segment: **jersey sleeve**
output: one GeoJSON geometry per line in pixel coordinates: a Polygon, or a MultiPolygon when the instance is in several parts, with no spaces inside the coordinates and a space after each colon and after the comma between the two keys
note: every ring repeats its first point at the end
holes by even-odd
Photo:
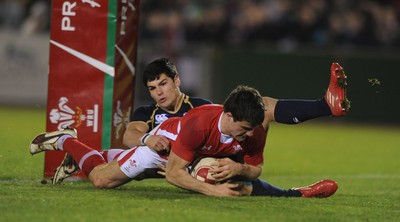
{"type": "Polygon", "coordinates": [[[134,111],[134,112],[130,120],[131,121],[140,121],[147,122],[151,117],[151,113],[149,113],[149,110],[152,109],[148,106],[142,106],[138,108],[134,111]]]}
{"type": "Polygon", "coordinates": [[[172,147],[172,151],[178,156],[186,161],[191,162],[195,158],[197,149],[199,149],[203,147],[205,139],[207,135],[202,124],[198,116],[193,116],[189,118],[182,118],[180,124],[180,130],[178,134],[177,138],[172,147]]]}
{"type": "Polygon", "coordinates": [[[244,160],[247,164],[255,166],[259,164],[262,164],[264,159],[264,150],[266,139],[266,131],[261,127],[257,127],[254,131],[253,136],[246,139],[243,145],[244,146],[246,147],[246,151],[244,154],[244,160]]]}

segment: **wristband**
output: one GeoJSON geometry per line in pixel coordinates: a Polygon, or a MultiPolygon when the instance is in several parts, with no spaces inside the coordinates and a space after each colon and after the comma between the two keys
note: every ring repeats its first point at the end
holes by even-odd
{"type": "Polygon", "coordinates": [[[250,181],[245,181],[245,185],[249,186],[253,186],[253,183],[250,181]]]}
{"type": "Polygon", "coordinates": [[[146,142],[148,138],[150,135],[151,134],[145,133],[142,137],[140,141],[141,141],[141,145],[145,146],[146,144],[146,142]]]}

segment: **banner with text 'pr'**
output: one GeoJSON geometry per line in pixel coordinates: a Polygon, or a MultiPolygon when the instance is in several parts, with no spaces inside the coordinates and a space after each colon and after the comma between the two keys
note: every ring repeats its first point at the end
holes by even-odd
{"type": "MultiPolygon", "coordinates": [[[[49,72],[46,131],[53,131],[62,129],[69,126],[77,129],[79,140],[93,148],[100,150],[122,147],[122,137],[129,119],[130,112],[133,107],[135,72],[137,48],[137,38],[140,0],[69,0],[64,1],[52,1],[52,10],[50,44],[49,72]]],[[[60,165],[65,153],[58,151],[51,151],[45,153],[45,162],[44,177],[50,177],[54,175],[54,170],[60,165]]]]}

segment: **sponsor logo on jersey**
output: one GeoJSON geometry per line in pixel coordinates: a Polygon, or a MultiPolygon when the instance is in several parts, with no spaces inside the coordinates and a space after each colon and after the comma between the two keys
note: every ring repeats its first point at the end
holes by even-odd
{"type": "Polygon", "coordinates": [[[163,113],[161,114],[159,114],[155,115],[155,124],[158,125],[167,120],[168,118],[167,114],[163,113]]]}
{"type": "Polygon", "coordinates": [[[206,150],[209,151],[214,147],[210,146],[204,146],[200,149],[202,150],[206,150]]]}
{"type": "Polygon", "coordinates": [[[129,164],[124,164],[124,167],[123,167],[126,171],[130,172],[132,168],[136,168],[137,166],[136,160],[134,160],[130,159],[129,162],[129,164]]]}
{"type": "Polygon", "coordinates": [[[242,150],[242,147],[239,145],[241,144],[237,145],[234,145],[233,148],[235,153],[236,153],[242,150]]]}
{"type": "Polygon", "coordinates": [[[129,160],[129,162],[130,166],[135,167],[137,166],[136,161],[137,160],[129,160]]]}
{"type": "Polygon", "coordinates": [[[60,97],[58,104],[58,108],[51,109],[49,117],[52,124],[57,124],[57,129],[60,130],[65,128],[69,126],[72,127],[77,128],[81,126],[85,126],[91,128],[93,132],[98,132],[98,104],[94,104],[93,107],[89,108],[82,109],[81,107],[76,107],[73,109],[68,106],[68,101],[67,97],[60,97]]]}

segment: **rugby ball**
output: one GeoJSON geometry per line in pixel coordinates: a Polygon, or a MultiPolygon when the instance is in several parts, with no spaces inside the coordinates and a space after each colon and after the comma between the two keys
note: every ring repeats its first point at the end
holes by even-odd
{"type": "Polygon", "coordinates": [[[191,169],[191,175],[198,180],[207,183],[212,184],[216,184],[217,182],[208,170],[212,169],[218,166],[212,166],[211,163],[216,162],[218,158],[208,157],[200,157],[193,162],[191,169]]]}

